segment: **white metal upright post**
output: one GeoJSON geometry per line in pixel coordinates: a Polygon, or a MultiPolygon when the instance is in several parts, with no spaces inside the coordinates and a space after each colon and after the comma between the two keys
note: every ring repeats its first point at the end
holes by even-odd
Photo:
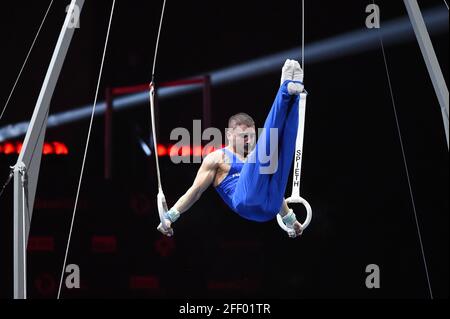
{"type": "Polygon", "coordinates": [[[415,33],[418,42],[428,70],[431,79],[440,105],[447,143],[447,147],[449,147],[449,92],[440,66],[435,52],[428,32],[419,6],[416,0],[404,0],[405,5],[415,33]]]}
{"type": "Polygon", "coordinates": [[[23,144],[18,160],[14,168],[14,220],[13,225],[14,229],[13,233],[14,239],[13,252],[14,266],[13,271],[14,295],[14,299],[26,299],[26,250],[38,178],[44,140],[50,104],[59,75],[61,70],[74,32],[78,23],[77,19],[84,3],[84,0],[71,0],[67,13],[42,86],[23,144]]]}

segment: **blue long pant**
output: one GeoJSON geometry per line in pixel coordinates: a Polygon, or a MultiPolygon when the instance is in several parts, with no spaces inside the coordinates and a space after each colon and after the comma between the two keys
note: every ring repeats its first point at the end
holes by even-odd
{"type": "Polygon", "coordinates": [[[234,211],[244,218],[255,221],[263,222],[273,219],[280,210],[284,196],[294,156],[297,131],[298,129],[298,107],[300,95],[289,95],[287,89],[287,84],[291,81],[285,81],[279,89],[270,111],[266,119],[263,132],[258,139],[254,151],[250,153],[246,163],[244,164],[232,198],[232,203],[234,207],[234,211]],[[276,146],[278,149],[271,161],[277,161],[277,166],[275,171],[270,174],[261,173],[262,170],[267,169],[270,163],[262,163],[258,153],[265,150],[267,155],[271,153],[275,149],[270,149],[270,128],[276,128],[278,131],[278,142],[276,146]],[[261,148],[260,143],[265,143],[265,148],[261,148]]]}

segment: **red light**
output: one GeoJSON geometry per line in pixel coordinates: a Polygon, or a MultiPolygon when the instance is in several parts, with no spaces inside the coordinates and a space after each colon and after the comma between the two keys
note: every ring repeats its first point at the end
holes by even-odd
{"type": "Polygon", "coordinates": [[[169,145],[169,154],[171,157],[174,156],[179,156],[180,149],[179,147],[175,145],[171,145],[170,147],[169,145]]]}
{"type": "Polygon", "coordinates": [[[9,155],[7,154],[11,154],[15,153],[15,146],[11,143],[6,143],[5,142],[4,147],[3,153],[9,155]]]}
{"type": "Polygon", "coordinates": [[[53,154],[54,152],[53,146],[52,145],[48,143],[44,143],[43,149],[43,153],[44,155],[53,154]]]}
{"type": "MultiPolygon", "coordinates": [[[[68,147],[64,143],[55,141],[56,142],[44,142],[43,147],[42,153],[45,155],[55,154],[58,155],[69,155],[68,147]]],[[[22,142],[6,142],[1,144],[0,145],[0,154],[10,155],[13,154],[19,154],[21,151],[23,146],[22,142]]]]}
{"type": "Polygon", "coordinates": [[[160,156],[166,156],[168,155],[172,157],[181,156],[185,157],[186,156],[190,156],[192,155],[196,157],[200,157],[205,156],[221,148],[225,147],[225,144],[218,147],[212,145],[208,145],[204,147],[200,145],[196,145],[192,147],[185,145],[180,146],[178,145],[165,145],[165,151],[160,152],[160,147],[162,150],[163,145],[158,145],[158,152],[160,156]]]}
{"type": "Polygon", "coordinates": [[[169,147],[168,145],[169,156],[174,156],[178,154],[178,151],[176,146],[172,145],[170,145],[169,147]]]}
{"type": "Polygon", "coordinates": [[[68,150],[67,146],[63,143],[59,142],[53,142],[54,152],[55,154],[60,155],[66,155],[68,154],[68,150]]]}
{"type": "Polygon", "coordinates": [[[174,156],[181,156],[185,157],[186,156],[190,156],[192,153],[192,149],[187,145],[182,145],[181,147],[174,145],[173,145],[169,147],[169,154],[171,157],[174,156]]]}
{"type": "Polygon", "coordinates": [[[167,156],[168,151],[167,150],[166,146],[162,145],[163,144],[158,144],[157,148],[157,152],[159,156],[167,156]]]}
{"type": "Polygon", "coordinates": [[[203,156],[202,155],[202,146],[194,146],[193,149],[193,155],[199,157],[203,156]]]}
{"type": "Polygon", "coordinates": [[[23,143],[20,142],[16,143],[16,153],[19,154],[20,154],[22,148],[22,144],[23,143]]]}
{"type": "Polygon", "coordinates": [[[190,156],[192,154],[192,150],[191,147],[183,145],[181,149],[181,156],[190,156]]]}

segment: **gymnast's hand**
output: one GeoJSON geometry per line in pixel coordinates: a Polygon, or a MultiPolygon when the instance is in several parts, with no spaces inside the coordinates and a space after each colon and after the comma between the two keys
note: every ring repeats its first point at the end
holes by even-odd
{"type": "Polygon", "coordinates": [[[279,214],[281,217],[283,222],[286,226],[288,230],[287,231],[288,234],[290,238],[295,238],[301,235],[303,231],[302,225],[301,224],[297,219],[295,214],[292,209],[289,208],[287,203],[284,199],[282,207],[279,214]]]}
{"type": "Polygon", "coordinates": [[[173,236],[173,230],[171,226],[180,216],[180,212],[174,207],[172,207],[172,208],[163,214],[161,222],[157,229],[162,233],[165,235],[170,237],[173,236]]]}
{"type": "Polygon", "coordinates": [[[165,226],[164,228],[161,222],[157,228],[158,232],[159,231],[164,235],[170,237],[172,237],[174,234],[173,228],[171,226],[172,222],[168,219],[164,218],[164,226],[165,226]]]}
{"type": "Polygon", "coordinates": [[[296,233],[291,236],[293,238],[297,237],[301,235],[303,231],[301,225],[298,221],[295,221],[293,225],[293,227],[292,227],[295,232],[296,233]]]}

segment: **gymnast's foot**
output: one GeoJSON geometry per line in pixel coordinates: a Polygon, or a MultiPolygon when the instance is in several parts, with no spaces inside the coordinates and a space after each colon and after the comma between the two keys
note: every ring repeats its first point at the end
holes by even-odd
{"type": "Polygon", "coordinates": [[[287,59],[284,64],[282,68],[281,82],[280,86],[281,85],[287,80],[292,81],[294,76],[294,60],[287,59]]]}
{"type": "Polygon", "coordinates": [[[293,81],[303,82],[304,77],[304,73],[298,61],[294,60],[292,60],[294,65],[293,76],[293,81]]]}
{"type": "Polygon", "coordinates": [[[303,82],[304,74],[298,61],[292,60],[290,60],[293,66],[293,77],[292,79],[294,82],[289,83],[287,87],[288,91],[290,95],[297,95],[304,91],[304,87],[303,82]],[[302,82],[300,83],[297,82],[302,82]]]}

